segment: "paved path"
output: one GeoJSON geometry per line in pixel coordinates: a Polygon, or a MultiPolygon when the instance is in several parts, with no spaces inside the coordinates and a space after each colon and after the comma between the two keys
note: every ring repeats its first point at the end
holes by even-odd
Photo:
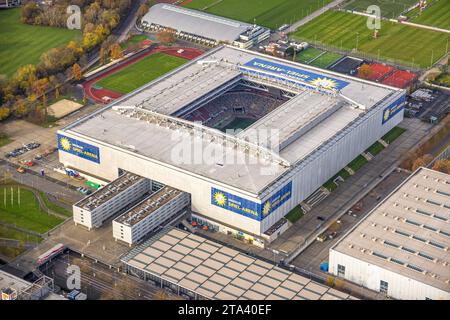
{"type": "Polygon", "coordinates": [[[328,10],[336,6],[345,1],[346,0],[334,0],[328,4],[318,10],[296,22],[291,25],[286,31],[286,33],[294,32],[296,30],[301,26],[309,22],[315,18],[326,12],[328,10]]]}

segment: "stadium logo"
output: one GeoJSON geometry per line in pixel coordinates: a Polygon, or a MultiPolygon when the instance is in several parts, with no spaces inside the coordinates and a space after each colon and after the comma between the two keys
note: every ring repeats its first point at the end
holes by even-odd
{"type": "Polygon", "coordinates": [[[385,110],[383,116],[383,117],[385,123],[388,119],[389,121],[390,115],[390,109],[388,108],[386,109],[385,110]]]}
{"type": "Polygon", "coordinates": [[[226,203],[227,199],[225,195],[221,192],[220,193],[219,191],[214,194],[214,199],[215,203],[219,205],[220,206],[224,206],[226,203]]]}
{"type": "Polygon", "coordinates": [[[267,201],[264,205],[262,212],[262,213],[264,217],[266,216],[270,213],[272,206],[270,201],[267,201]]]}
{"type": "Polygon", "coordinates": [[[66,138],[64,137],[60,139],[60,144],[63,149],[63,150],[67,151],[71,150],[72,144],[71,146],[71,142],[66,138]]]}
{"type": "Polygon", "coordinates": [[[338,83],[334,80],[325,77],[323,78],[317,78],[313,80],[310,81],[310,83],[318,87],[320,87],[328,89],[333,89],[337,87],[338,85],[338,83]]]}

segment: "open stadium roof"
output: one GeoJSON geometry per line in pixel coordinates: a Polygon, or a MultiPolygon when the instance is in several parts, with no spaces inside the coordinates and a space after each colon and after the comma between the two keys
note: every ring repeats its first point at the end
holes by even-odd
{"type": "Polygon", "coordinates": [[[450,291],[450,226],[450,175],[424,168],[420,168],[390,195],[379,204],[375,209],[336,244],[332,249],[358,259],[446,291],[450,291]]]}
{"type": "Polygon", "coordinates": [[[174,29],[188,32],[195,35],[219,41],[227,41],[231,43],[239,38],[240,35],[245,33],[248,29],[252,28],[252,25],[245,23],[217,16],[202,12],[168,4],[160,3],[152,6],[147,14],[141,19],[149,24],[154,24],[164,26],[169,26],[174,29]]]}
{"type": "Polygon", "coordinates": [[[90,139],[94,142],[110,144],[202,177],[256,195],[262,192],[281,175],[323,146],[330,144],[337,135],[349,129],[378,103],[397,99],[402,93],[397,89],[373,83],[253,52],[224,45],[215,49],[129,94],[98,112],[79,121],[64,129],[80,137],[90,139]],[[177,118],[177,115],[215,94],[216,95],[241,79],[267,86],[275,87],[295,95],[291,99],[249,127],[237,136],[231,136],[214,129],[177,118]],[[230,162],[215,159],[199,164],[192,161],[188,163],[177,161],[174,152],[183,143],[187,143],[186,137],[196,137],[201,140],[203,148],[218,148],[227,159],[240,160],[230,162]],[[251,142],[252,131],[256,129],[280,130],[270,140],[279,138],[281,146],[279,155],[277,149],[251,142]]]}

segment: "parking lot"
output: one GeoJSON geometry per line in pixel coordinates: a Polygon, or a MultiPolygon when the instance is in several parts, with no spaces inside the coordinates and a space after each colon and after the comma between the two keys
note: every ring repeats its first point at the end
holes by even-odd
{"type": "Polygon", "coordinates": [[[421,120],[429,122],[431,117],[435,117],[438,121],[439,120],[444,117],[448,111],[450,107],[450,92],[421,88],[412,93],[408,98],[408,101],[405,110],[405,116],[412,117],[416,117],[421,119],[421,120]]]}

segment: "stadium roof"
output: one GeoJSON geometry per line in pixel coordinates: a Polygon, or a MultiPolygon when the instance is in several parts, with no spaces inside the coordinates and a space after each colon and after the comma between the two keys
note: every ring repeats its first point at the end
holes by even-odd
{"type": "Polygon", "coordinates": [[[284,173],[316,152],[319,147],[331,147],[334,139],[356,125],[369,114],[376,104],[393,102],[404,93],[397,89],[295,63],[246,50],[225,46],[216,48],[158,79],[127,95],[101,110],[76,122],[63,130],[100,144],[106,143],[199,176],[255,196],[263,192],[284,173]],[[192,125],[189,121],[180,119],[175,121],[177,115],[185,113],[191,108],[242,79],[292,92],[295,96],[248,128],[238,137],[229,137],[215,129],[192,125]],[[198,128],[201,132],[203,150],[212,147],[222,149],[221,154],[236,161],[230,162],[212,159],[202,163],[181,161],[172,153],[182,144],[187,142],[186,137],[199,136],[194,134],[198,128]],[[246,135],[251,136],[250,128],[280,129],[281,151],[279,155],[268,147],[252,145],[240,138],[246,135]]]}
{"type": "Polygon", "coordinates": [[[125,255],[121,260],[125,264],[157,277],[175,284],[210,299],[229,300],[243,299],[256,300],[266,299],[271,300],[332,300],[355,299],[347,294],[317,283],[306,278],[224,246],[178,229],[166,229],[125,255]]]}
{"type": "Polygon", "coordinates": [[[217,16],[202,12],[168,4],[160,3],[152,6],[147,14],[141,20],[151,24],[155,24],[172,28],[177,30],[186,32],[206,38],[219,41],[227,41],[231,43],[239,38],[239,36],[247,31],[253,25],[217,16]]]}
{"type": "Polygon", "coordinates": [[[351,230],[331,249],[410,278],[446,291],[450,291],[450,179],[450,175],[424,168],[420,168],[386,198],[365,218],[351,230]]]}

